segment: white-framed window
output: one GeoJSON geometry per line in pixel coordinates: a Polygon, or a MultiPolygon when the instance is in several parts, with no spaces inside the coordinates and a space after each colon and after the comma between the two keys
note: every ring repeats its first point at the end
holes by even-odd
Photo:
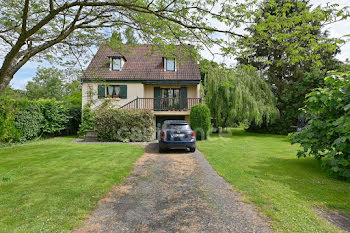
{"type": "Polygon", "coordinates": [[[122,61],[121,63],[121,58],[111,58],[111,70],[114,71],[120,71],[121,69],[122,61]]]}
{"type": "Polygon", "coordinates": [[[165,61],[165,71],[169,71],[174,72],[176,71],[176,62],[175,58],[166,58],[165,61]]]}
{"type": "Polygon", "coordinates": [[[98,85],[98,99],[110,98],[114,98],[127,99],[127,85],[98,85]]]}
{"type": "Polygon", "coordinates": [[[108,85],[106,88],[106,97],[109,98],[120,98],[120,86],[118,85],[108,85]]]}

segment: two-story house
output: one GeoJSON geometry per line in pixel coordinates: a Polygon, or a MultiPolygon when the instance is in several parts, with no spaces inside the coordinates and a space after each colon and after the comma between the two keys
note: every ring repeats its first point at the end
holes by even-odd
{"type": "Polygon", "coordinates": [[[83,107],[90,101],[92,109],[99,106],[108,99],[114,105],[118,108],[131,109],[148,109],[152,110],[155,116],[155,123],[159,126],[163,121],[168,119],[181,120],[189,120],[190,110],[192,106],[201,102],[200,95],[200,82],[201,78],[199,68],[196,62],[188,56],[184,57],[179,47],[179,54],[175,56],[166,56],[158,50],[156,50],[149,45],[138,45],[134,47],[127,47],[120,52],[116,51],[108,46],[101,46],[89,65],[82,80],[82,101],[83,107]]]}

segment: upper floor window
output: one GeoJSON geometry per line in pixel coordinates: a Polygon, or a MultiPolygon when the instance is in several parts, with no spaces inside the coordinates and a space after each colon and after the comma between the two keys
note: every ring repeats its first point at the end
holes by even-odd
{"type": "Polygon", "coordinates": [[[176,60],[173,58],[166,58],[165,61],[166,59],[165,66],[165,71],[172,71],[172,72],[176,71],[176,60]]]}
{"type": "Polygon", "coordinates": [[[121,64],[122,66],[121,62],[121,58],[111,58],[111,70],[116,71],[120,71],[121,69],[121,64]]]}

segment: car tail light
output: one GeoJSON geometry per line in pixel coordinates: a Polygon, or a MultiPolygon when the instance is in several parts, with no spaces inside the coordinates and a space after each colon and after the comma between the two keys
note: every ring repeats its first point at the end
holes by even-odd
{"type": "Polygon", "coordinates": [[[161,138],[164,139],[166,138],[166,134],[165,131],[162,131],[161,134],[161,138]]]}
{"type": "Polygon", "coordinates": [[[191,135],[192,139],[196,138],[195,137],[195,135],[193,131],[192,130],[191,135]]]}

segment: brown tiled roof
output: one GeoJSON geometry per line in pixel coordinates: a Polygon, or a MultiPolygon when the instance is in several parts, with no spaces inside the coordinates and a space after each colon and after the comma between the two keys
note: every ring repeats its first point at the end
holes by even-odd
{"type": "MultiPolygon", "coordinates": [[[[124,49],[120,52],[116,51],[110,47],[106,46],[101,46],[89,65],[86,71],[83,79],[115,80],[200,80],[200,73],[198,65],[189,57],[184,58],[181,54],[178,55],[177,70],[176,72],[168,72],[164,71],[163,56],[159,51],[155,52],[151,45],[137,45],[137,46],[124,49]],[[121,71],[110,71],[110,57],[114,57],[124,57],[126,61],[123,66],[121,71]]],[[[178,51],[181,51],[180,47],[178,51]]]]}

